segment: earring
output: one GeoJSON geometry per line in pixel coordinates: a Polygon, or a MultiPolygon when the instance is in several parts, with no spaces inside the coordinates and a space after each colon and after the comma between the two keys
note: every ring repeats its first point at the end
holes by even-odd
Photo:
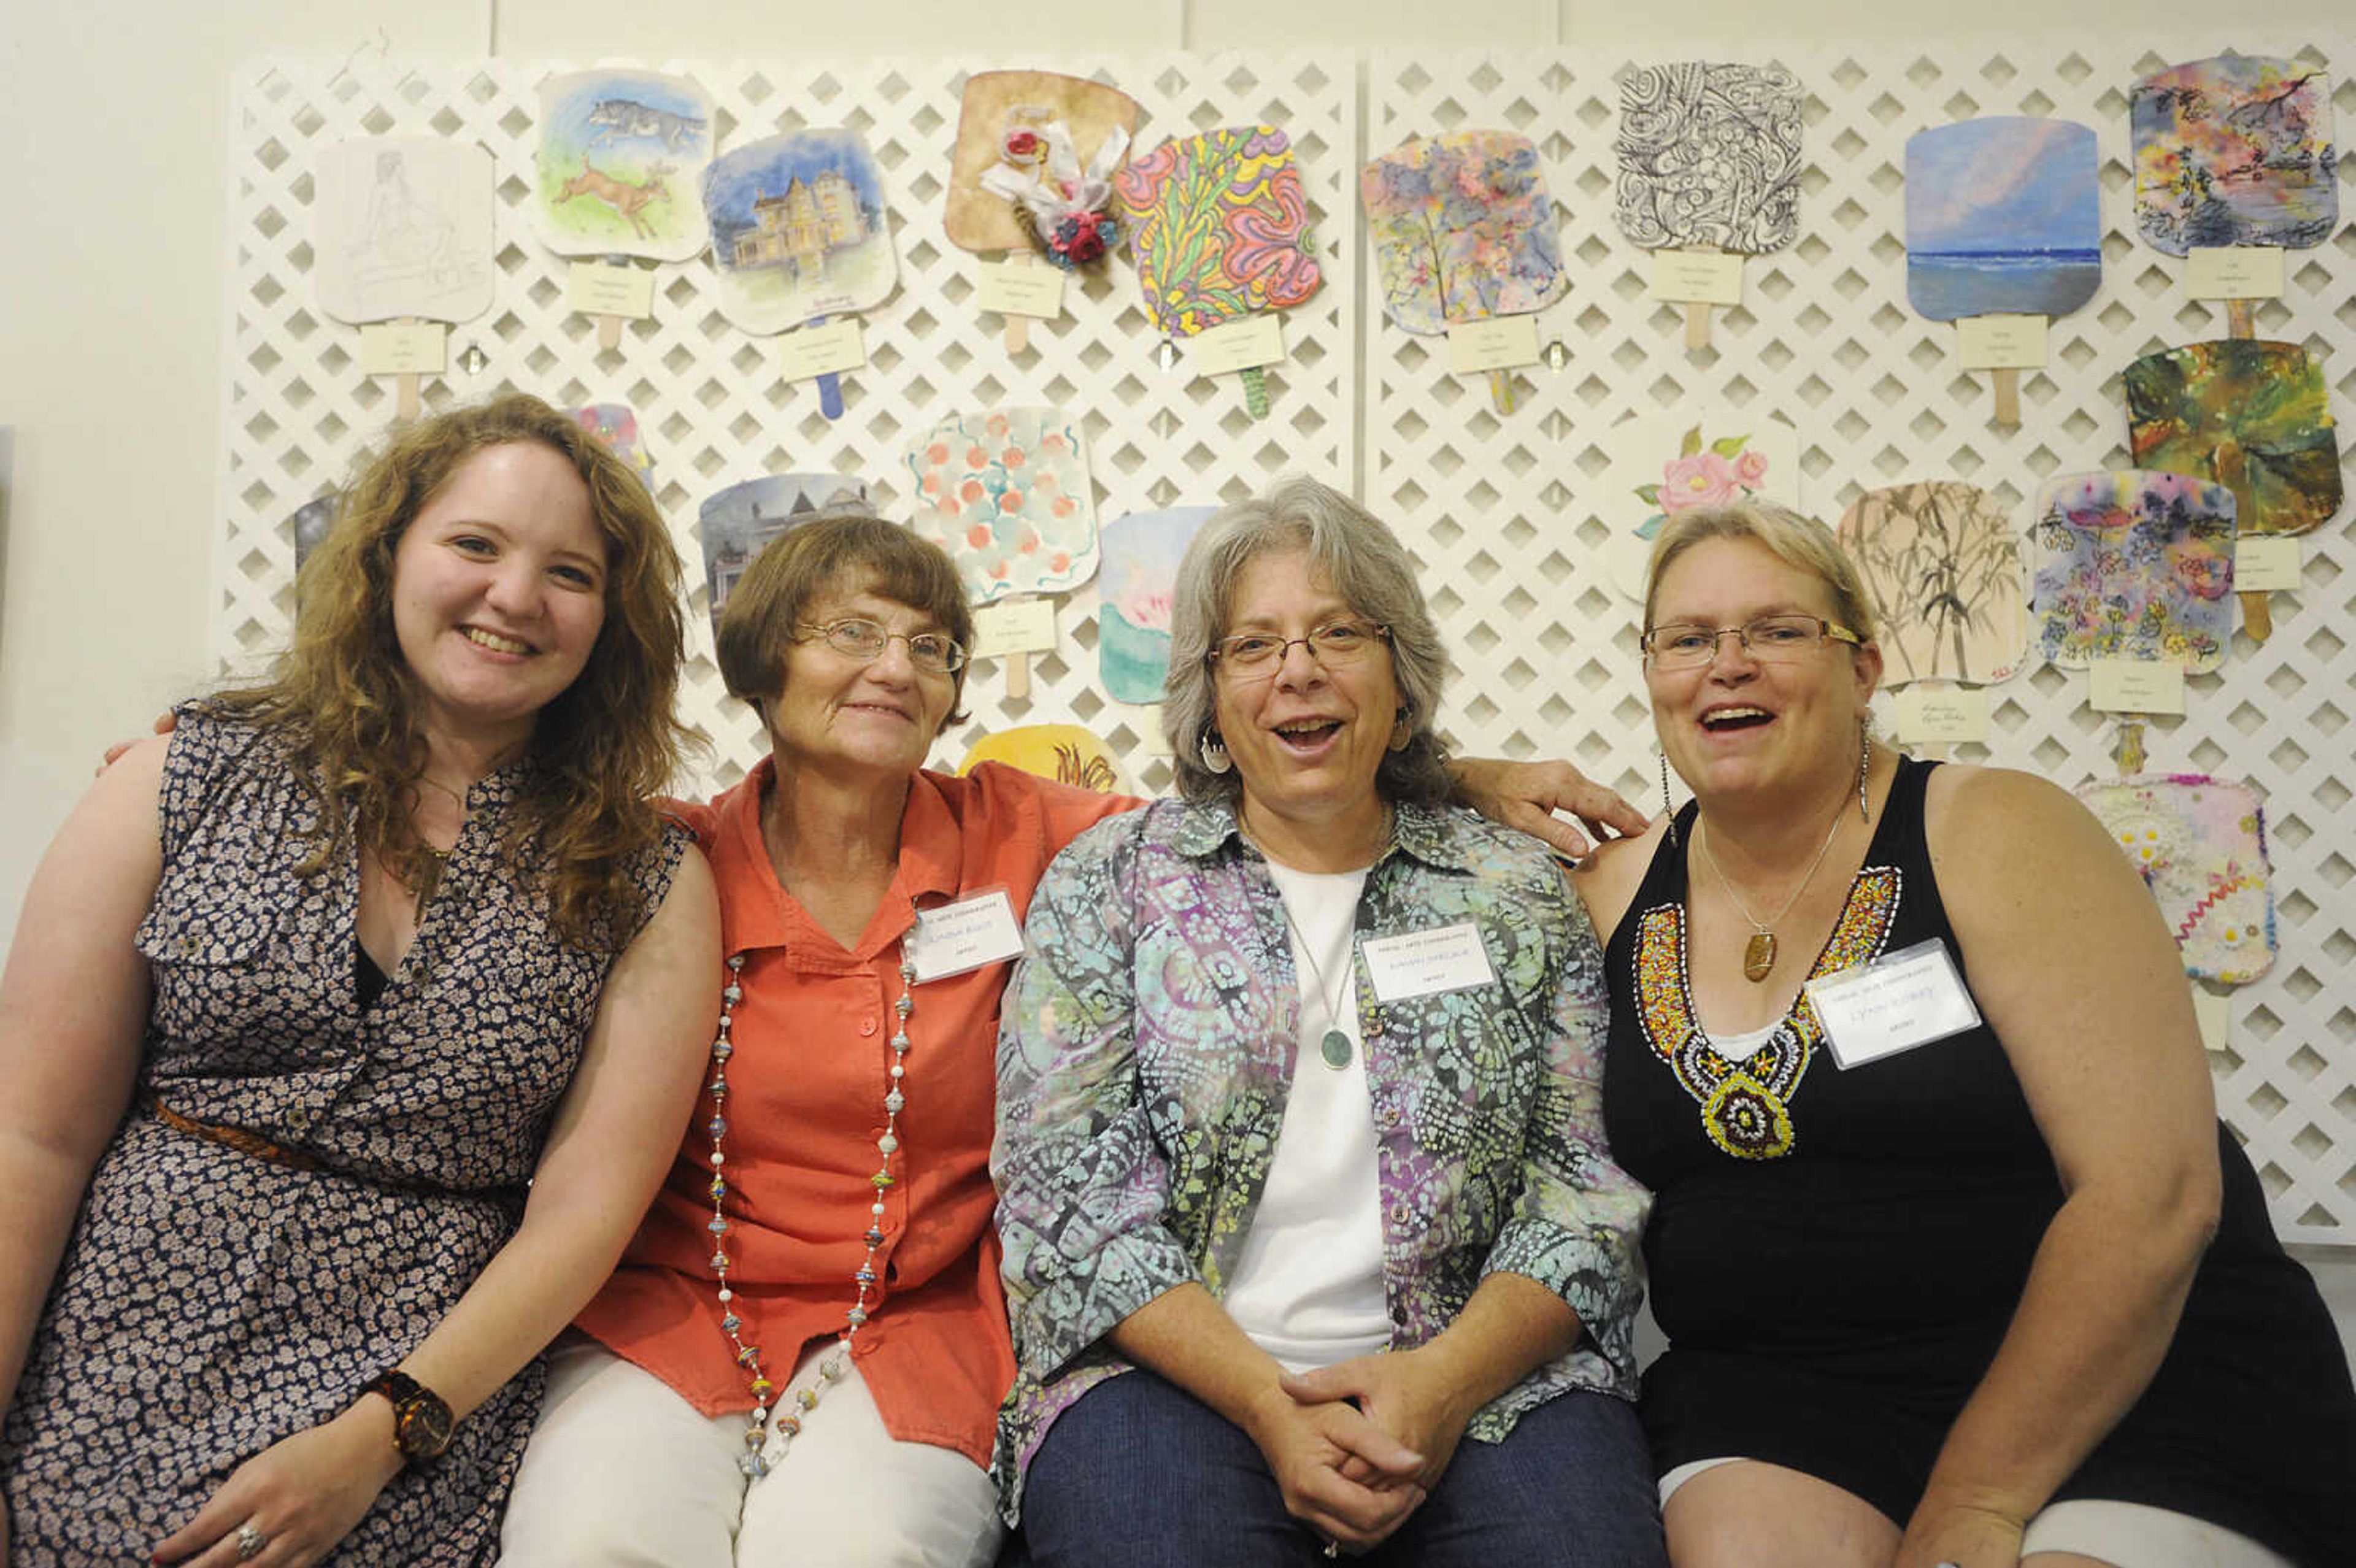
{"type": "Polygon", "coordinates": [[[1200,739],[1198,749],[1202,765],[1208,772],[1215,775],[1223,775],[1230,771],[1232,764],[1228,752],[1222,739],[1215,731],[1206,729],[1200,739]]]}
{"type": "Polygon", "coordinates": [[[1867,796],[1869,784],[1870,748],[1869,733],[1861,720],[1860,725],[1860,755],[1858,795],[1861,819],[1869,823],[1870,819],[1867,805],[1867,796]]]}
{"type": "Polygon", "coordinates": [[[1667,837],[1672,846],[1677,842],[1677,831],[1676,822],[1676,807],[1671,793],[1669,766],[1665,751],[1658,754],[1665,814],[1668,820],[1667,837]]]}
{"type": "Polygon", "coordinates": [[[1410,712],[1404,706],[1397,710],[1394,726],[1388,748],[1393,752],[1403,752],[1411,742],[1415,735],[1410,712]]]}

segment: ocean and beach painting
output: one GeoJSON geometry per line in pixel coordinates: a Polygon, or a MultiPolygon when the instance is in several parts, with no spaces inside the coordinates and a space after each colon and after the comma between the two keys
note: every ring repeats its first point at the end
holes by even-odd
{"type": "Polygon", "coordinates": [[[1905,192],[1909,301],[1919,314],[1935,321],[1987,315],[2065,315],[2091,299],[2101,283],[2101,219],[2097,145],[2094,130],[2071,121],[2035,117],[1987,117],[1919,132],[1907,143],[1905,192]]]}
{"type": "Polygon", "coordinates": [[[2191,674],[2211,672],[2222,663],[2232,636],[2235,503],[2231,491],[2186,475],[2143,470],[2116,470],[2057,476],[2041,486],[2032,534],[2037,556],[2030,597],[2040,655],[2058,667],[2082,669],[2097,658],[2176,663],[2191,674]]]}
{"type": "Polygon", "coordinates": [[[1100,677],[1109,696],[1121,702],[1143,704],[1162,701],[1171,652],[1171,613],[1178,565],[1197,531],[1216,508],[1209,505],[1129,514],[1107,525],[1100,532],[1098,648],[1100,677]]]}
{"type": "Polygon", "coordinates": [[[2184,63],[2147,76],[2135,85],[2130,97],[2138,229],[2146,240],[2163,253],[2182,256],[2194,247],[2264,245],[2295,249],[2314,246],[2329,235],[2338,220],[2330,85],[2325,72],[2298,61],[2256,56],[2230,56],[2184,63]]]}

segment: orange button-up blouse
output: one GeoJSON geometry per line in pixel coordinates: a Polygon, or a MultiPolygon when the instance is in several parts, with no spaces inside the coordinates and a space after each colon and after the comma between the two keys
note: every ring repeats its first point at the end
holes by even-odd
{"type": "MultiPolygon", "coordinates": [[[[918,909],[1003,886],[1020,920],[1049,860],[1086,827],[1138,803],[1053,784],[991,763],[963,778],[920,771],[909,788],[895,880],[854,949],[845,952],[782,887],[763,844],[759,811],[774,771],[765,759],[744,781],[707,805],[682,809],[711,858],[722,902],[723,952],[744,956],[726,1110],[730,1274],[745,1343],[760,1347],[772,1377],[785,1379],[809,1341],[842,1331],[874,1199],[903,938],[918,909]]],[[[904,1094],[879,1259],[882,1273],[855,1360],[894,1437],[951,1448],[989,1467],[996,1411],[1013,1377],[989,1176],[1000,999],[1012,964],[1004,961],[915,987],[904,1094]]],[[[667,1382],[707,1415],[751,1410],[748,1380],[721,1328],[713,1273],[708,1094],[701,1102],[664,1185],[613,1277],[575,1321],[582,1329],[667,1382]]]]}

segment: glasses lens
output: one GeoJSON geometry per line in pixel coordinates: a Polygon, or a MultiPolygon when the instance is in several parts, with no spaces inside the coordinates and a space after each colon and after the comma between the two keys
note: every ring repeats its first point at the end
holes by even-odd
{"type": "Polygon", "coordinates": [[[1255,672],[1273,666],[1286,645],[1281,640],[1272,636],[1254,634],[1242,634],[1221,639],[1218,645],[1220,663],[1231,670],[1241,673],[1255,672]]]}
{"type": "Polygon", "coordinates": [[[1689,667],[1708,663],[1714,656],[1718,637],[1711,628],[1694,624],[1669,624],[1655,627],[1650,634],[1647,646],[1657,667],[1668,669],[1689,667]]]}
{"type": "Polygon", "coordinates": [[[831,646],[849,656],[870,659],[879,656],[889,640],[885,629],[877,623],[862,619],[844,619],[831,624],[824,628],[824,635],[831,646]]]}
{"type": "Polygon", "coordinates": [[[1801,657],[1815,648],[1821,640],[1822,625],[1815,618],[1802,616],[1771,616],[1753,621],[1743,629],[1745,641],[1753,657],[1772,662],[1801,657]]]}
{"type": "Polygon", "coordinates": [[[1337,622],[1312,631],[1308,640],[1320,661],[1329,664],[1346,664],[1363,657],[1377,638],[1373,628],[1359,622],[1337,622]]]}
{"type": "Polygon", "coordinates": [[[963,648],[951,638],[940,634],[920,634],[908,640],[911,660],[920,667],[934,673],[952,673],[962,665],[965,656],[963,648]]]}

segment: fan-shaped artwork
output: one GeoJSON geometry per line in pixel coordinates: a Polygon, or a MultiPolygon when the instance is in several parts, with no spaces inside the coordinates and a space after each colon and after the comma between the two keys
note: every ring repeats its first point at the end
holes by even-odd
{"type": "Polygon", "coordinates": [[[1110,795],[1133,795],[1134,788],[1119,761],[1098,736],[1076,725],[1052,724],[1017,727],[994,732],[976,742],[959,765],[959,774],[969,774],[985,761],[1001,763],[1053,781],[1110,795]]]}
{"type": "Polygon", "coordinates": [[[326,147],[318,156],[315,272],[321,308],[340,321],[368,323],[408,316],[451,323],[468,320],[487,311],[494,297],[493,167],[489,155],[477,144],[421,137],[354,138],[326,147]]]}
{"type": "Polygon", "coordinates": [[[1988,492],[1960,482],[1923,482],[1870,491],[1850,507],[1838,527],[1842,542],[1860,572],[1885,656],[1885,680],[1892,688],[1924,677],[1978,685],[2004,680],[2014,673],[2025,654],[2028,630],[2027,592],[2020,538],[2004,504],[1988,492]]]}
{"type": "Polygon", "coordinates": [[[1098,567],[1098,551],[1090,480],[1079,419],[1047,409],[1018,408],[943,421],[920,434],[907,454],[916,498],[913,528],[943,547],[957,563],[971,601],[983,604],[1017,594],[1063,592],[1086,581],[1098,567]]]}
{"type": "Polygon", "coordinates": [[[1117,238],[1098,234],[1083,215],[1103,212],[1110,201],[1109,176],[1122,163],[1141,110],[1135,101],[1117,89],[1081,78],[1034,69],[978,72],[967,79],[944,214],[948,240],[969,251],[986,252],[1037,247],[1065,265],[1084,265],[1099,258],[1117,238]]]}
{"type": "Polygon", "coordinates": [[[2259,245],[2301,248],[2316,245],[2333,229],[2338,214],[2329,80],[2324,71],[2297,61],[2251,56],[2203,59],[2173,67],[2139,80],[2130,94],[2137,225],[2146,240],[2164,253],[2181,256],[2195,247],[2259,245]]]}
{"type": "Polygon", "coordinates": [[[731,485],[706,497],[699,511],[699,531],[706,571],[710,618],[715,635],[723,610],[737,581],[768,542],[825,509],[868,507],[868,488],[861,480],[830,474],[803,473],[767,476],[731,485]]]}
{"type": "Polygon", "coordinates": [[[890,295],[897,272],[880,170],[863,138],[854,130],[811,130],[757,141],[721,155],[704,171],[702,194],[720,283],[720,304],[730,322],[750,334],[785,331],[830,315],[866,310],[890,295]]]}
{"type": "Polygon", "coordinates": [[[1142,299],[1154,327],[1167,336],[1187,336],[1259,311],[1301,304],[1322,283],[1320,269],[1303,244],[1310,214],[1296,164],[1284,131],[1266,124],[1217,130],[1167,142],[1114,176],[1119,205],[1129,224],[1142,299]]]}
{"type": "Polygon", "coordinates": [[[1409,141],[1364,167],[1360,187],[1389,319],[1410,333],[1431,334],[1495,316],[1534,313],[1560,298],[1567,289],[1558,235],[1558,219],[1534,144],[1525,136],[1503,131],[1474,131],[1409,141]]]}
{"type": "Polygon", "coordinates": [[[2092,129],[2070,121],[2031,117],[1989,117],[1920,132],[1907,142],[1905,193],[1908,293],[1914,310],[1933,321],[1991,314],[2066,315],[2090,300],[2100,284],[2102,232],[2096,138],[2092,129]]]}
{"type": "Polygon", "coordinates": [[[1171,651],[1171,613],[1178,567],[1189,544],[1216,507],[1199,506],[1131,514],[1108,524],[1102,530],[1098,646],[1101,678],[1108,695],[1118,701],[1142,704],[1162,699],[1171,651]]]}
{"type": "Polygon", "coordinates": [[[637,414],[628,405],[616,402],[589,404],[572,411],[577,422],[615,453],[651,489],[651,459],[642,443],[637,414]]]}
{"type": "Polygon", "coordinates": [[[2184,967],[2192,977],[2237,986],[2260,978],[2271,968],[2276,953],[2275,917],[2262,805],[2254,789],[2201,774],[2145,775],[2083,785],[2075,793],[2112,834],[2149,887],[2178,944],[2184,967]]]}
{"type": "Polygon", "coordinates": [[[2198,475],[2233,489],[2244,501],[2244,532],[2297,534],[2311,530],[2337,514],[2343,498],[2336,431],[2322,370],[2300,345],[2225,338],[2158,352],[2132,362],[2124,374],[2133,457],[2138,465],[2198,475]]]}
{"type": "Polygon", "coordinates": [[[702,171],[713,155],[712,106],[709,96],[691,80],[647,71],[601,69],[552,77],[541,86],[534,213],[541,242],[561,255],[624,254],[672,261],[687,261],[704,249],[708,236],[699,189],[702,171]]]}
{"type": "Polygon", "coordinates": [[[1642,603],[1653,541],[1672,515],[1683,510],[1758,498],[1800,507],[1799,442],[1794,427],[1754,411],[1705,409],[1639,417],[1613,427],[1605,444],[1612,459],[1600,482],[1608,505],[1601,518],[1612,535],[1604,549],[1605,569],[1622,594],[1642,603]]]}
{"type": "Polygon", "coordinates": [[[2131,469],[2063,476],[2048,482],[2040,491],[2033,535],[2036,556],[2030,606],[2042,657],[2064,667],[2083,667],[2098,658],[2176,663],[2190,674],[2214,670],[2222,661],[2232,632],[2235,504],[2230,491],[2187,475],[2131,469]]]}
{"type": "Polygon", "coordinates": [[[1696,61],[1635,69],[1622,81],[1614,214],[1622,234],[1641,248],[1705,247],[1756,254],[1780,250],[1796,235],[1802,170],[1803,96],[1795,78],[1781,69],[1696,61]]]}

